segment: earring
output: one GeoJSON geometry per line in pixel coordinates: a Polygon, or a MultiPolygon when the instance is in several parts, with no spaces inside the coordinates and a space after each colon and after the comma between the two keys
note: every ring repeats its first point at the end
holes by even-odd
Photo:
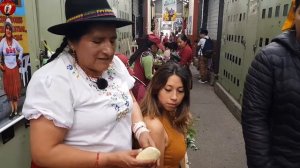
{"type": "Polygon", "coordinates": [[[71,47],[69,51],[69,52],[72,56],[76,56],[76,51],[71,47]]]}
{"type": "Polygon", "coordinates": [[[76,52],[71,45],[69,48],[69,52],[74,58],[77,63],[78,63],[78,60],[76,52]]]}

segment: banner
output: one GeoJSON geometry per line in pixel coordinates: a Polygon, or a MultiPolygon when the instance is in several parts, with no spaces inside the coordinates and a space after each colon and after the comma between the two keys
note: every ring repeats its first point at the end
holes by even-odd
{"type": "Polygon", "coordinates": [[[25,9],[24,4],[25,0],[1,0],[0,8],[1,12],[0,17],[0,82],[0,133],[5,130],[6,126],[11,124],[23,117],[21,113],[21,107],[24,101],[25,96],[24,92],[29,81],[31,77],[31,70],[29,48],[29,41],[28,36],[25,9]]]}
{"type": "Polygon", "coordinates": [[[177,16],[177,0],[162,0],[162,11],[163,21],[175,21],[177,16]]]}

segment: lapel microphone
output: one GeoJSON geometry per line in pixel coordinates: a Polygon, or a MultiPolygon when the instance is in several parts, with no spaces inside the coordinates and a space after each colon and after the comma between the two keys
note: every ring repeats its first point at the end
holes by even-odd
{"type": "Polygon", "coordinates": [[[101,90],[105,89],[108,85],[108,81],[105,79],[101,77],[99,78],[98,78],[96,82],[95,82],[98,88],[101,90]]]}

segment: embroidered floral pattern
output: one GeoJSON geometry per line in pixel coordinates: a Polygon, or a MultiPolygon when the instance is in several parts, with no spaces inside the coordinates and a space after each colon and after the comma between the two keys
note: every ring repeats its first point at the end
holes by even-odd
{"type": "Polygon", "coordinates": [[[73,70],[73,67],[70,63],[67,67],[68,70],[73,70]]]}
{"type": "Polygon", "coordinates": [[[116,76],[116,70],[113,64],[110,66],[103,77],[107,80],[109,84],[107,88],[103,89],[102,90],[97,87],[96,83],[89,78],[82,70],[77,68],[70,64],[66,67],[72,74],[76,76],[78,79],[81,73],[83,74],[83,78],[88,82],[89,87],[96,90],[99,95],[99,96],[103,96],[110,97],[112,103],[111,105],[116,112],[116,121],[120,121],[122,118],[126,118],[126,116],[130,113],[129,108],[130,103],[129,102],[129,95],[128,93],[121,90],[121,86],[114,81],[116,76]]]}
{"type": "Polygon", "coordinates": [[[76,72],[76,68],[74,68],[74,66],[70,64],[69,65],[68,64],[66,68],[72,72],[72,74],[76,76],[76,78],[79,78],[79,74],[77,70],[76,72]]]}

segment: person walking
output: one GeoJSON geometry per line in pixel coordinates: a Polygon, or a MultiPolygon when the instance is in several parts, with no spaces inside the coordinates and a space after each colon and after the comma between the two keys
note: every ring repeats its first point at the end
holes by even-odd
{"type": "Polygon", "coordinates": [[[208,31],[205,29],[201,29],[199,36],[200,36],[200,39],[197,45],[198,50],[199,68],[200,79],[197,82],[204,83],[208,82],[208,78],[210,67],[212,61],[211,58],[213,50],[212,43],[212,42],[209,36],[208,35],[208,31]]]}
{"type": "Polygon", "coordinates": [[[300,96],[300,0],[292,1],[290,13],[288,18],[284,25],[284,32],[273,39],[271,43],[264,47],[255,57],[248,71],[246,78],[243,95],[242,116],[242,126],[245,143],[248,168],[300,168],[300,108],[299,104],[300,96]]]}

